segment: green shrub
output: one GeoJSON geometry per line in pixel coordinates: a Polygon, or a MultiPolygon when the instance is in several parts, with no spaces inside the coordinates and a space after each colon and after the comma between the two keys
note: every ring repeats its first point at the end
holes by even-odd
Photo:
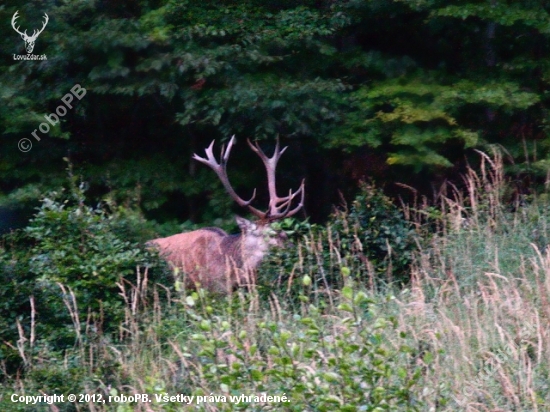
{"type": "Polygon", "coordinates": [[[323,226],[297,220],[293,218],[287,218],[272,225],[278,230],[284,230],[289,238],[285,247],[272,250],[259,269],[258,282],[258,291],[265,297],[273,292],[283,292],[295,299],[302,290],[301,284],[293,280],[308,275],[319,285],[338,284],[336,278],[340,278],[340,267],[332,262],[330,254],[330,246],[326,243],[327,237],[327,229],[323,226]],[[330,280],[326,280],[327,272],[330,280]]]}
{"type": "MultiPolygon", "coordinates": [[[[302,294],[302,308],[293,313],[286,312],[287,303],[271,301],[284,312],[276,316],[265,309],[251,313],[247,309],[229,316],[210,307],[210,302],[191,297],[186,298],[187,333],[177,341],[185,358],[180,379],[172,391],[206,399],[198,410],[208,410],[208,404],[220,410],[263,410],[262,408],[293,411],[378,411],[389,410],[418,411],[425,410],[422,396],[426,376],[433,355],[425,350],[421,355],[407,344],[410,337],[399,331],[396,319],[383,318],[376,308],[381,302],[371,298],[359,288],[348,282],[336,304],[322,310],[302,294]],[[264,394],[281,397],[264,406],[252,397],[264,394]],[[236,322],[235,315],[244,317],[236,322]]],[[[163,410],[177,410],[178,404],[163,404],[163,410]]],[[[165,383],[157,382],[157,386],[165,388],[165,383]]]]}
{"type": "Polygon", "coordinates": [[[286,248],[273,251],[260,268],[258,284],[261,292],[283,291],[290,295],[297,296],[297,292],[302,291],[302,284],[293,281],[307,275],[312,281],[314,287],[310,290],[315,294],[321,291],[328,293],[331,288],[340,289],[342,285],[341,269],[346,266],[359,279],[371,288],[394,282],[401,283],[409,281],[409,267],[416,249],[414,228],[405,218],[401,210],[395,206],[387,196],[371,185],[363,183],[358,194],[349,209],[345,208],[335,210],[328,224],[324,226],[286,219],[278,224],[289,236],[290,244],[286,248]]]}
{"type": "MultiPolygon", "coordinates": [[[[107,206],[92,207],[85,205],[83,192],[78,187],[69,192],[53,193],[43,199],[41,206],[26,228],[14,233],[4,236],[0,250],[0,342],[9,342],[0,346],[0,358],[19,358],[14,349],[23,332],[28,339],[32,332],[53,349],[61,349],[74,344],[80,325],[93,324],[99,333],[117,328],[124,315],[124,303],[117,285],[125,279],[135,284],[136,267],[144,267],[159,261],[157,256],[146,249],[143,241],[137,240],[146,235],[138,212],[120,208],[109,212],[107,206]]],[[[160,269],[157,273],[157,281],[164,272],[160,269]]]]}
{"type": "Polygon", "coordinates": [[[363,182],[360,187],[360,191],[353,202],[349,210],[337,210],[331,217],[333,242],[339,246],[342,255],[349,256],[362,262],[366,265],[372,265],[378,279],[384,279],[390,283],[395,281],[400,282],[409,280],[409,268],[415,248],[415,233],[411,223],[406,220],[401,210],[379,189],[370,184],[363,182]]]}

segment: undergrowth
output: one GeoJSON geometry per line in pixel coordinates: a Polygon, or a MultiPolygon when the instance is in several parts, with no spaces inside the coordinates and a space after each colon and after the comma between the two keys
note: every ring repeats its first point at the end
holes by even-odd
{"type": "MultiPolygon", "coordinates": [[[[47,334],[30,340],[32,314],[21,313],[12,327],[22,332],[12,340],[2,342],[23,360],[18,370],[9,369],[2,357],[0,410],[178,411],[182,410],[403,411],[545,411],[550,401],[550,352],[548,323],[550,315],[550,251],[548,247],[550,207],[544,196],[510,205],[500,157],[496,152],[492,158],[480,153],[481,167],[464,175],[464,191],[450,186],[430,204],[424,198],[392,215],[408,221],[393,220],[405,238],[414,240],[414,250],[406,242],[407,260],[392,257],[370,258],[365,244],[364,225],[350,226],[355,246],[343,245],[343,229],[336,221],[324,227],[295,226],[294,249],[274,255],[259,274],[258,288],[248,292],[239,291],[228,297],[210,296],[201,291],[188,293],[152,280],[150,270],[141,268],[130,277],[122,275],[115,282],[122,312],[119,320],[107,326],[92,321],[83,305],[58,303],[58,310],[74,321],[64,326],[72,330],[73,342],[62,351],[52,350],[47,334]],[[31,407],[11,400],[11,396],[50,394],[86,393],[82,403],[37,404],[31,407]],[[148,394],[151,402],[131,401],[136,394],[148,394]],[[403,262],[404,282],[392,271],[403,262]],[[99,395],[109,403],[96,402],[99,395]]],[[[339,211],[340,222],[358,222],[351,212],[339,211]]],[[[60,299],[71,297],[69,289],[60,281],[60,299]]]]}

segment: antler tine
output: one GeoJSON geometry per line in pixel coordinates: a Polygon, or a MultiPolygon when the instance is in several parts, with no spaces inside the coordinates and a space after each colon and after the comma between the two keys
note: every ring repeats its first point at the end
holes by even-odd
{"type": "Polygon", "coordinates": [[[252,143],[248,138],[247,141],[252,150],[261,158],[265,166],[275,169],[278,161],[281,156],[286,150],[289,146],[285,146],[282,150],[280,150],[279,139],[277,136],[276,142],[276,146],[273,154],[271,158],[266,155],[262,150],[257,142],[252,143]]]}
{"type": "Polygon", "coordinates": [[[20,30],[19,32],[19,26],[15,27],[16,21],[20,16],[18,16],[18,11],[16,11],[13,16],[12,19],[12,26],[17,33],[23,36],[24,35],[26,35],[26,29],[24,33],[23,34],[20,30]]]}
{"type": "Polygon", "coordinates": [[[40,30],[36,29],[33,31],[33,35],[32,38],[38,37],[38,35],[42,33],[42,32],[45,28],[49,20],[48,14],[44,13],[44,18],[45,20],[41,29],[40,30]]]}
{"type": "Polygon", "coordinates": [[[225,150],[225,145],[222,145],[221,154],[221,159],[223,160],[224,164],[227,163],[232,147],[236,141],[235,136],[236,135],[233,135],[230,140],[227,147],[227,150],[225,150]]]}
{"type": "Polygon", "coordinates": [[[255,188],[251,198],[247,201],[239,197],[231,185],[228,178],[226,168],[227,163],[232,147],[236,140],[233,135],[226,149],[223,144],[221,151],[220,160],[219,164],[213,152],[214,140],[211,143],[205,150],[206,158],[201,157],[195,153],[192,158],[210,167],[217,175],[225,189],[232,199],[238,204],[243,207],[247,207],[250,211],[252,213],[261,219],[265,218],[266,214],[250,205],[256,195],[256,190],[255,188]]]}
{"type": "Polygon", "coordinates": [[[298,212],[303,207],[304,193],[304,180],[299,188],[294,194],[290,189],[288,197],[278,197],[276,187],[276,170],[277,164],[281,156],[289,146],[280,149],[279,137],[277,136],[275,149],[272,156],[268,157],[262,150],[257,142],[252,143],[248,139],[248,143],[251,148],[261,159],[266,169],[268,182],[269,202],[268,210],[265,215],[267,220],[276,220],[287,216],[291,216],[298,212]],[[302,195],[301,203],[291,210],[290,209],[294,198],[301,193],[302,195]]]}
{"type": "Polygon", "coordinates": [[[305,195],[305,179],[302,179],[302,181],[300,187],[289,200],[288,204],[290,208],[291,202],[294,198],[296,196],[297,196],[299,192],[301,195],[300,201],[298,205],[293,209],[289,211],[285,214],[285,217],[289,217],[295,215],[298,211],[302,209],[304,205],[305,195]]]}
{"type": "Polygon", "coordinates": [[[305,193],[305,179],[302,179],[301,185],[297,191],[293,193],[291,189],[289,191],[289,196],[282,198],[278,198],[279,205],[274,208],[276,212],[272,214],[269,214],[268,219],[274,220],[286,217],[290,217],[297,213],[304,205],[305,193]],[[290,208],[295,197],[299,195],[301,194],[300,202],[291,211],[290,208]],[[282,212],[280,211],[283,207],[284,209],[282,212]]]}
{"type": "Polygon", "coordinates": [[[210,166],[210,165],[209,161],[213,158],[214,158],[214,162],[215,164],[215,159],[212,151],[215,140],[213,140],[209,146],[205,149],[205,152],[207,156],[207,159],[201,157],[195,153],[194,153],[192,157],[193,159],[210,166]]]}
{"type": "Polygon", "coordinates": [[[279,143],[279,139],[277,136],[276,145],[273,155],[269,158],[262,150],[256,141],[253,145],[248,138],[247,141],[252,150],[260,157],[266,169],[268,184],[268,191],[270,200],[269,203],[269,211],[265,214],[270,215],[276,213],[276,205],[281,201],[277,194],[276,187],[276,177],[275,173],[278,162],[282,154],[286,151],[287,147],[284,147],[281,151],[279,143]]]}

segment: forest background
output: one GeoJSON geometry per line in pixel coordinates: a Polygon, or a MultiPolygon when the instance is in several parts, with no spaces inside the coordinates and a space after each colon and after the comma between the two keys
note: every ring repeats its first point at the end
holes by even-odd
{"type": "MultiPolygon", "coordinates": [[[[0,41],[4,56],[0,63],[0,129],[2,133],[0,157],[0,203],[11,208],[32,208],[44,193],[57,187],[66,177],[64,157],[85,177],[91,197],[137,202],[150,219],[199,223],[230,216],[233,210],[214,174],[191,161],[192,152],[200,152],[212,140],[225,141],[234,133],[243,145],[246,138],[263,141],[267,151],[277,135],[290,147],[280,167],[282,183],[295,188],[302,177],[306,177],[308,198],[306,211],[313,221],[322,221],[339,201],[340,191],[349,199],[357,190],[359,179],[372,179],[393,195],[411,194],[395,185],[396,181],[432,195],[447,178],[457,181],[474,149],[496,144],[506,151],[507,171],[517,183],[517,193],[526,194],[537,184],[545,183],[549,158],[547,95],[550,72],[548,5],[542,1],[331,1],[207,2],[180,1],[70,2],[43,1],[25,3],[7,0],[0,7],[0,41]],[[20,14],[16,24],[29,33],[40,28],[47,12],[50,21],[37,39],[34,53],[48,56],[44,61],[15,61],[13,55],[24,54],[24,43],[9,23],[17,10],[20,14]],[[81,100],[74,99],[66,113],[54,126],[44,118],[63,104],[61,99],[77,84],[88,92],[81,100]],[[25,154],[17,146],[22,138],[31,142],[33,148],[25,154]]],[[[231,168],[234,185],[248,191],[263,184],[259,161],[244,146],[238,146],[231,168]]]]}
{"type": "Polygon", "coordinates": [[[24,2],[4,0],[0,8],[0,410],[29,411],[19,398],[25,395],[82,393],[82,401],[36,405],[35,411],[177,411],[189,409],[164,395],[180,394],[207,398],[195,410],[406,411],[545,410],[550,403],[550,248],[550,129],[548,111],[550,76],[550,7],[547,1],[356,0],[316,1],[45,0],[24,2]],[[247,147],[245,139],[256,140],[269,155],[277,137],[288,147],[277,169],[281,193],[306,181],[305,211],[277,224],[290,238],[292,247],[272,252],[259,269],[256,287],[222,297],[183,288],[183,273],[167,269],[160,257],[144,245],[147,240],[208,225],[236,231],[233,215],[241,212],[230,200],[213,172],[190,158],[216,140],[216,150],[234,134],[239,139],[228,166],[231,182],[243,199],[258,187],[257,205],[266,205],[265,175],[259,159],[247,147]],[[285,404],[231,403],[221,398],[265,393],[286,397],[285,404]],[[130,401],[98,403],[97,399],[142,394],[161,397],[153,403],[130,401]],[[19,33],[39,33],[32,52],[38,60],[24,60],[31,52],[19,33]]]}

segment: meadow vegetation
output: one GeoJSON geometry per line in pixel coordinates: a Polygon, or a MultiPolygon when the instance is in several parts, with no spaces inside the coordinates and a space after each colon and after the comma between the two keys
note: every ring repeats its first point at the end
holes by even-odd
{"type": "Polygon", "coordinates": [[[156,230],[135,213],[108,203],[94,208],[83,205],[82,190],[73,182],[66,198],[48,196],[27,229],[4,237],[0,253],[1,285],[0,410],[73,411],[286,410],[295,411],[543,411],[550,402],[550,352],[548,322],[550,315],[550,204],[546,195],[513,198],[498,152],[491,157],[480,152],[481,167],[467,170],[462,187],[448,186],[434,199],[419,198],[415,203],[397,208],[374,185],[363,185],[354,203],[336,209],[326,226],[282,221],[295,246],[276,253],[261,267],[257,288],[224,297],[183,289],[182,273],[169,273],[156,256],[142,247],[140,240],[156,230]],[[153,402],[98,403],[89,398],[82,403],[28,406],[10,401],[11,394],[30,395],[78,393],[116,397],[148,393],[153,402]],[[195,396],[191,405],[162,395],[195,396]],[[262,395],[280,397],[268,403],[262,395]]]}

